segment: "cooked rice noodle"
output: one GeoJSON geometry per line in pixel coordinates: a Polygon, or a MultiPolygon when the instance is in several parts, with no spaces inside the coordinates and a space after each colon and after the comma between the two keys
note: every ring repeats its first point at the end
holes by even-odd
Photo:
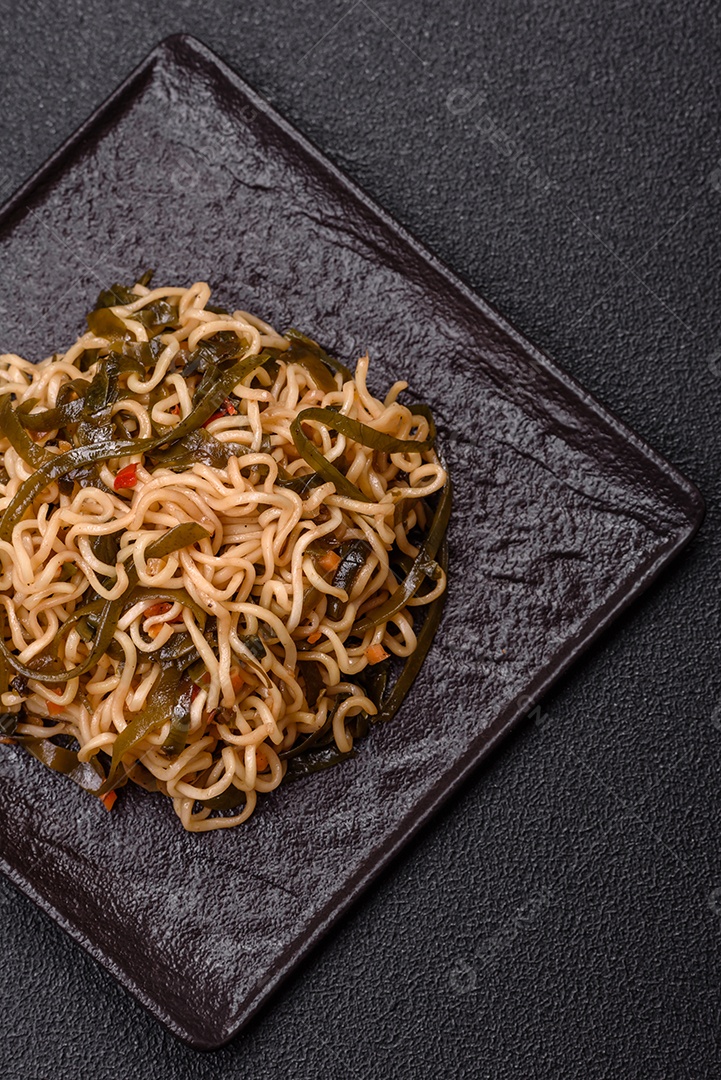
{"type": "MultiPolygon", "coordinates": [[[[233,388],[231,409],[211,419],[204,431],[236,449],[222,468],[199,461],[179,470],[153,463],[141,452],[101,462],[93,479],[47,483],[0,546],[0,612],[4,610],[4,641],[15,662],[31,667],[50,655],[63,671],[83,662],[91,647],[75,624],[58,640],[59,629],[87,600],[111,601],[124,595],[132,569],[140,589],[185,590],[205,619],[185,603],[141,597],[119,617],[111,646],[88,672],[61,683],[14,679],[2,697],[2,711],[20,713],[17,736],[43,739],[71,736],[80,762],[102,762],[105,774],[118,735],[151,704],[163,674],[161,651],[183,633],[202,662],[203,676],[195,683],[182,745],[170,754],[171,716],[146,734],[122,760],[124,775],[140,762],[142,775],[169,797],[185,829],[196,832],[236,826],[253,814],[258,794],[281,785],[289,763],[282,754],[331,722],[332,735],[339,752],[353,749],[352,719],[364,713],[372,718],[378,709],[358,680],[371,661],[385,654],[408,657],[416,647],[414,612],[443,593],[446,577],[440,569],[424,594],[358,636],[353,627],[399,588],[389,560],[394,551],[414,559],[429,516],[425,499],[444,487],[447,476],[434,450],[385,454],[311,420],[303,424],[304,435],[362,491],[366,502],[339,492],[329,481],[298,494],[286,482],[312,471],[294,444],[290,425],[305,408],[329,408],[400,440],[426,440],[430,423],[396,400],[406,384],[397,381],[381,401],[367,387],[369,356],[358,359],[352,380],[332,374],[333,389],[322,389],[306,366],[284,359],[290,340],[245,311],[221,314],[209,310],[210,289],[202,281],[187,288],[134,287],[135,300],[109,308],[133,343],[150,339],[138,313],[161,300],[177,307],[177,318],[158,335],[157,359],[145,373],[120,374],[119,383],[129,393],[113,403],[103,422],[121,421],[128,438],[149,438],[189,416],[202,373],[182,373],[189,356],[203,343],[236,338],[246,358],[270,349],[274,362],[257,368],[233,388]],[[349,590],[333,582],[333,545],[363,539],[368,553],[349,590]],[[177,525],[196,522],[208,535],[160,559],[146,556],[150,544],[177,525]],[[234,791],[245,794],[245,801],[230,812],[204,805],[234,791]],[[114,537],[118,556],[105,563],[95,537],[114,537]],[[135,487],[114,489],[119,472],[136,463],[135,487]],[[322,682],[314,701],[305,678],[311,661],[322,682]],[[334,597],[340,602],[341,618],[330,619],[327,610],[334,597]]],[[[70,382],[90,383],[112,346],[112,339],[88,331],[68,351],[35,364],[11,354],[0,355],[0,400],[11,394],[14,409],[28,404],[31,415],[71,399],[70,382]],[[99,350],[98,358],[83,371],[90,350],[99,350]]],[[[0,514],[34,470],[0,429],[0,514]]],[[[58,455],[70,449],[61,432],[31,432],[35,445],[58,455]]]]}

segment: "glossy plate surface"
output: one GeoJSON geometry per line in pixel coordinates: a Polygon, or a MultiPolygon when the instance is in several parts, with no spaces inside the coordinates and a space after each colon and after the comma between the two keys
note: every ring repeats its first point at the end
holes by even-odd
{"type": "Polygon", "coordinates": [[[252,310],[281,329],[295,324],[347,362],[369,349],[376,393],[401,377],[410,383],[409,398],[430,402],[439,423],[439,445],[455,480],[449,597],[441,629],[409,699],[392,725],[370,732],[354,762],[273,793],[244,827],[225,832],[188,836],[162,798],[126,790],[110,816],[101,805],[13,748],[0,747],[0,860],[12,880],[97,958],[169,1028],[196,1047],[216,1047],[231,1037],[348,905],[560,674],[690,539],[704,516],[698,491],[417,244],[203,46],[186,36],[165,41],[87,123],[8,204],[0,216],[0,349],[37,359],[73,342],[100,287],[155,267],[157,284],[209,280],[216,301],[252,310]]]}

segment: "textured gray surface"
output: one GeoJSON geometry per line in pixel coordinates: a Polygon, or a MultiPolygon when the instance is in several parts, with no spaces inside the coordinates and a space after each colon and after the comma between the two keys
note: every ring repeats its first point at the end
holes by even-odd
{"type": "Polygon", "coordinates": [[[2,347],[33,358],[74,339],[97,284],[134,280],[141,266],[154,266],[159,283],[209,278],[221,303],[256,311],[276,326],[300,325],[348,363],[368,348],[378,393],[402,377],[414,397],[432,402],[455,493],[449,540],[451,574],[443,620],[420,677],[393,724],[373,732],[354,762],[276,793],[242,831],[185,837],[167,808],[140,792],[124,798],[112,817],[60,778],[49,788],[46,770],[17,749],[4,748],[0,762],[11,775],[0,779],[0,832],[7,871],[178,1033],[203,1049],[224,1043],[369,879],[523,714],[540,693],[691,537],[703,514],[699,494],[564,378],[397,231],[192,37],[169,38],[83,132],[4,213],[0,233],[0,316],[2,347]]]}
{"type": "Polygon", "coordinates": [[[105,13],[91,7],[3,20],[1,65],[7,84],[0,169],[13,187],[107,94],[157,39],[185,28],[204,38],[398,217],[699,484],[709,500],[709,520],[690,552],[544,705],[549,719],[520,733],[367,897],[239,1041],[213,1057],[201,1057],[175,1044],[42,916],[1,885],[7,959],[3,968],[4,1073],[9,1076],[456,1075],[714,1076],[717,1070],[719,923],[718,809],[717,622],[716,403],[721,372],[715,240],[721,203],[714,137],[719,102],[710,48],[713,8],[606,9],[594,19],[562,5],[440,10],[426,4],[402,13],[361,5],[279,8],[272,19],[261,5],[245,5],[241,14],[144,16],[140,25],[132,5],[105,13]],[[35,51],[20,47],[37,18],[35,51]]]}

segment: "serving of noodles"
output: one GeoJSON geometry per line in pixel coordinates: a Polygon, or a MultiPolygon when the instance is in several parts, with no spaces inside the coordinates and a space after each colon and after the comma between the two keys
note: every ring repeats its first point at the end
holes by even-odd
{"type": "Polygon", "coordinates": [[[113,806],[118,789],[130,781],[168,796],[185,829],[198,832],[238,825],[252,815],[259,793],[344,760],[373,722],[392,718],[416,675],[438,622],[446,581],[445,533],[450,507],[449,480],[434,448],[435,431],[428,407],[398,403],[406,382],[395,382],[381,401],[367,389],[368,356],[359,358],[353,374],[310,339],[292,329],[283,336],[248,312],[212,307],[208,284],[151,289],[149,273],[131,288],[116,286],[102,293],[87,318],[89,330],[68,349],[36,364],[11,353],[0,356],[0,734],[113,806]]]}

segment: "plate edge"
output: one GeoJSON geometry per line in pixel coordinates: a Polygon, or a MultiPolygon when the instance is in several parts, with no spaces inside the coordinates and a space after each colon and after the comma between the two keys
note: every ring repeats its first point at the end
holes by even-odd
{"type": "MultiPolygon", "coordinates": [[[[480,737],[483,742],[449,783],[432,790],[419,802],[413,817],[398,828],[372,863],[367,861],[352,878],[339,904],[326,907],[308,931],[285,954],[285,960],[259,990],[250,992],[232,1019],[220,1025],[210,1036],[208,1026],[195,1030],[188,1027],[144,990],[128,972],[89,938],[78,925],[67,918],[14,867],[0,856],[0,871],[28,898],[117,981],[151,1016],[192,1049],[207,1052],[221,1049],[240,1033],[341,918],[356,904],[374,881],[383,874],[408,844],[471,778],[481,765],[528,715],[530,704],[516,700],[516,706],[492,724],[493,734],[488,739],[487,728],[480,737]]],[[[602,609],[591,615],[568,653],[546,668],[533,688],[532,703],[540,702],[557,681],[608,628],[622,612],[628,608],[644,593],[682,549],[690,543],[698,530],[698,523],[680,531],[675,540],[662,549],[629,591],[626,587],[627,577],[617,587],[602,609]]]]}
{"type": "Polygon", "coordinates": [[[473,776],[479,768],[523,721],[559,680],[606,631],[624,611],[633,605],[695,536],[702,522],[703,515],[677,534],[674,540],[662,548],[629,590],[627,575],[602,607],[592,612],[568,652],[547,666],[532,686],[533,693],[520,699],[489,727],[493,734],[488,738],[488,728],[478,737],[484,741],[476,750],[471,750],[467,761],[450,782],[430,791],[419,803],[411,821],[399,827],[371,866],[362,867],[352,879],[340,904],[334,908],[329,907],[313,928],[301,939],[287,961],[251,1000],[251,994],[245,999],[253,1002],[245,1011],[239,1010],[234,1027],[227,1025],[222,1034],[222,1041],[191,1043],[198,1049],[220,1049],[241,1032],[268,1000],[327,934],[333,925],[358,901],[375,879],[382,874],[443,807],[473,776]]]}

